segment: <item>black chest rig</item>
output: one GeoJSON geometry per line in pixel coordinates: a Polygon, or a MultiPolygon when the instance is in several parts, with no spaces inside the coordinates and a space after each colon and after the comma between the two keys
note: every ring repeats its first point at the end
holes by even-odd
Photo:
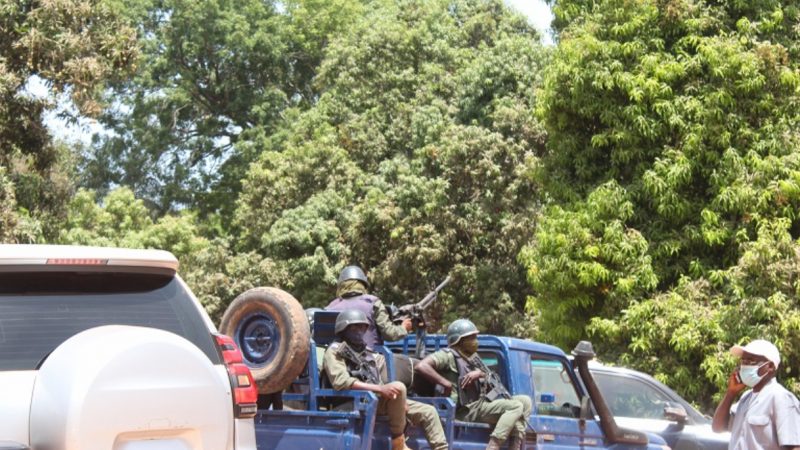
{"type": "Polygon", "coordinates": [[[477,353],[468,358],[464,358],[460,353],[451,349],[444,349],[454,356],[458,372],[459,381],[458,386],[459,406],[464,406],[481,398],[490,402],[498,398],[511,398],[510,392],[506,389],[497,373],[488,368],[477,353]],[[484,377],[473,382],[464,388],[461,388],[461,381],[466,374],[474,370],[479,370],[484,373],[484,377]]]}
{"type": "Polygon", "coordinates": [[[357,352],[344,342],[340,342],[337,353],[344,359],[349,375],[363,382],[379,385],[382,384],[380,374],[377,365],[377,361],[373,352],[369,350],[361,352],[357,352]]]}
{"type": "Polygon", "coordinates": [[[461,381],[467,373],[480,368],[472,360],[479,357],[476,352],[469,360],[465,358],[458,352],[448,348],[443,350],[452,354],[455,360],[458,373],[458,400],[459,406],[465,406],[481,398],[482,391],[481,380],[477,380],[462,388],[461,381]]]}

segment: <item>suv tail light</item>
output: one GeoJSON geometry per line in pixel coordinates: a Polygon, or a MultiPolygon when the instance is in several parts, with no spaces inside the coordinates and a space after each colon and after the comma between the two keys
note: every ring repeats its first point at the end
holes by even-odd
{"type": "Polygon", "coordinates": [[[214,338],[228,372],[231,385],[233,391],[234,413],[237,418],[246,418],[255,416],[257,409],[258,389],[249,369],[243,362],[242,354],[232,339],[228,336],[214,333],[214,338]]]}

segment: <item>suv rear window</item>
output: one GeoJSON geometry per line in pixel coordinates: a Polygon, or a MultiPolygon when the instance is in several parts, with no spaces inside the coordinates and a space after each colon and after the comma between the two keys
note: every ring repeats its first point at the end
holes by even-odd
{"type": "Polygon", "coordinates": [[[158,274],[124,273],[36,272],[32,273],[0,273],[0,370],[33,370],[52,351],[68,338],[80,332],[97,326],[117,324],[151,327],[175,333],[192,342],[204,352],[214,364],[220,364],[220,359],[207,326],[188,293],[174,276],[158,274]]]}

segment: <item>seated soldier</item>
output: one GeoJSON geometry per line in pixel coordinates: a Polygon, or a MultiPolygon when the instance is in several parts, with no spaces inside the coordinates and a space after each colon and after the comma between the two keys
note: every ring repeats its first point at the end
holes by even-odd
{"type": "Polygon", "coordinates": [[[365,343],[365,336],[369,323],[366,316],[362,311],[353,309],[340,312],[335,323],[336,342],[332,343],[325,352],[323,363],[323,369],[334,389],[339,390],[351,389],[372,391],[379,396],[378,415],[388,415],[392,439],[392,450],[410,450],[405,445],[404,431],[406,426],[406,415],[412,424],[422,426],[426,437],[432,450],[447,450],[448,446],[440,420],[435,408],[430,405],[406,399],[406,388],[404,384],[397,382],[384,383],[383,376],[387,370],[384,357],[368,348],[365,343]]]}
{"type": "Polygon", "coordinates": [[[532,404],[529,397],[522,395],[512,397],[499,381],[499,377],[483,364],[477,352],[478,346],[477,336],[479,332],[476,326],[468,319],[459,319],[450,324],[447,331],[447,340],[450,348],[440,350],[428,356],[418,363],[415,369],[417,374],[440,386],[446,396],[450,396],[457,405],[456,417],[460,420],[496,424],[486,450],[496,450],[508,439],[508,450],[519,450],[524,442],[528,418],[531,412],[532,404]]]}

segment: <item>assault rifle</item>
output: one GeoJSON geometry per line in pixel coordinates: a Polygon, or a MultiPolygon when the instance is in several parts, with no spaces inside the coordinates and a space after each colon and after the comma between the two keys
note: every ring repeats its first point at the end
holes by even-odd
{"type": "MultiPolygon", "coordinates": [[[[481,388],[481,395],[490,402],[498,398],[511,399],[512,396],[503,383],[498,374],[487,366],[479,355],[476,352],[469,361],[472,365],[485,373],[485,379],[480,382],[481,388]]],[[[529,417],[523,417],[527,429],[536,432],[529,420],[529,417]]],[[[460,379],[459,381],[459,389],[460,387],[460,379]]]]}
{"type": "Polygon", "coordinates": [[[354,377],[364,382],[378,385],[382,384],[380,378],[375,361],[372,357],[367,358],[363,357],[357,353],[346,343],[343,341],[338,350],[338,354],[355,367],[355,369],[349,373],[354,377]],[[370,365],[370,360],[373,364],[372,368],[370,365]]]}
{"type": "Polygon", "coordinates": [[[485,373],[485,378],[480,382],[481,388],[481,395],[489,401],[492,401],[498,398],[510,399],[512,396],[503,384],[498,374],[487,366],[479,355],[476,352],[470,359],[469,363],[480,370],[485,373]]]}
{"type": "Polygon", "coordinates": [[[386,307],[394,324],[400,324],[406,319],[412,320],[412,326],[416,333],[416,342],[415,357],[420,359],[424,357],[425,349],[426,326],[425,311],[437,298],[440,291],[452,280],[449,274],[443,281],[424,297],[421,301],[397,307],[393,304],[386,307]]]}

